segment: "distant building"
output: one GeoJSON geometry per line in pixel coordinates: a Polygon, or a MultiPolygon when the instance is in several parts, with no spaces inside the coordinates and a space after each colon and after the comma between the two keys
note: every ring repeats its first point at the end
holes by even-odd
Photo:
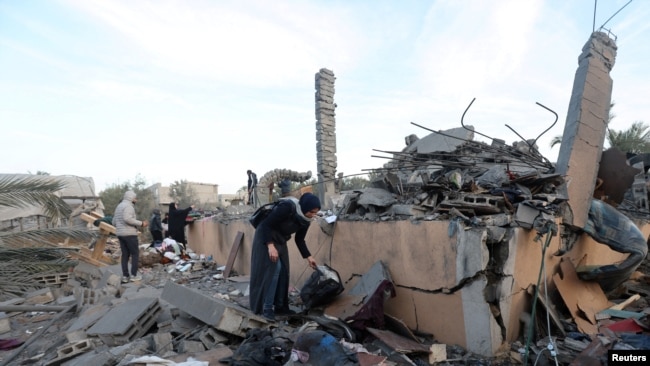
{"type": "MultiPolygon", "coordinates": [[[[198,201],[197,208],[212,209],[218,207],[219,201],[218,188],[218,184],[213,184],[193,182],[187,182],[187,183],[192,191],[195,199],[198,201]]],[[[174,201],[170,194],[170,187],[164,186],[160,183],[156,183],[146,189],[153,191],[154,203],[164,211],[168,209],[170,203],[174,201]]]]}
{"type": "MultiPolygon", "coordinates": [[[[52,178],[64,183],[66,187],[55,193],[60,197],[68,204],[73,211],[69,219],[66,219],[58,225],[63,226],[85,226],[88,224],[78,217],[82,213],[93,211],[102,215],[104,207],[99,197],[96,193],[93,179],[90,177],[81,177],[69,175],[59,176],[51,176],[38,176],[44,179],[52,178]]],[[[3,232],[24,231],[35,229],[42,229],[52,227],[45,214],[45,209],[42,205],[27,205],[20,207],[0,207],[0,228],[3,232]]],[[[0,174],[0,180],[13,179],[24,177],[33,176],[26,174],[0,174]]]]}
{"type": "Polygon", "coordinates": [[[218,194],[218,202],[217,207],[222,208],[229,207],[227,206],[231,206],[246,205],[246,200],[247,192],[245,189],[237,191],[235,194],[218,194]]]}

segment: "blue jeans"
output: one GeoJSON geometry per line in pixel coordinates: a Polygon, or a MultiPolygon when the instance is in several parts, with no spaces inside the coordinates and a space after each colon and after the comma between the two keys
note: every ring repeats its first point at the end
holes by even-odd
{"type": "Polygon", "coordinates": [[[282,264],[279,258],[275,263],[275,269],[273,273],[273,276],[266,291],[265,290],[263,309],[264,313],[273,312],[274,308],[274,303],[278,285],[282,264]]]}

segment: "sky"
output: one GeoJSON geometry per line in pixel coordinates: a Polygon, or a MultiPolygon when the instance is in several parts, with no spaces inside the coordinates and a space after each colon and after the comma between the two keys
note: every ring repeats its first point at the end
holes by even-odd
{"type": "MultiPolygon", "coordinates": [[[[461,127],[461,116],[471,101],[476,98],[464,121],[483,134],[512,143],[520,139],[505,124],[527,138],[537,138],[556,118],[535,103],[539,102],[559,114],[558,122],[537,140],[542,155],[555,162],[560,147],[549,148],[552,137],[562,135],[579,54],[593,31],[603,25],[616,37],[617,57],[612,71],[614,115],[610,128],[623,131],[636,121],[650,122],[650,104],[647,99],[650,82],[650,1],[633,0],[497,0],[356,0],[108,0],[0,0],[0,173],[70,175],[93,178],[98,193],[111,186],[141,179],[166,185],[183,180],[219,185],[219,194],[233,193],[247,184],[247,168],[261,176],[274,168],[316,173],[315,74],[324,67],[335,73],[337,173],[362,174],[386,164],[388,155],[377,151],[402,151],[406,135],[427,136],[430,132],[412,123],[437,131],[461,127]]],[[[490,142],[478,134],[475,140],[490,142]]]]}

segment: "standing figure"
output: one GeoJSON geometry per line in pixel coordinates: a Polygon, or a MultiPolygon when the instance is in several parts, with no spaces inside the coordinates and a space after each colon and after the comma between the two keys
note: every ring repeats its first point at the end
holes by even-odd
{"type": "Polygon", "coordinates": [[[256,203],[254,200],[255,196],[254,192],[258,182],[256,174],[250,170],[247,170],[248,179],[247,183],[248,191],[248,204],[256,205],[256,203]]]}
{"type": "Polygon", "coordinates": [[[121,282],[126,283],[130,281],[139,281],[143,278],[137,274],[139,257],[138,228],[144,228],[148,226],[148,222],[137,220],[134,206],[137,201],[136,193],[130,190],[124,193],[123,199],[118,205],[115,210],[112,222],[116,229],[116,234],[120,243],[121,255],[121,265],[123,274],[121,282]],[[131,270],[129,271],[128,267],[129,257],[131,260],[131,270]]]}
{"type": "Polygon", "coordinates": [[[278,185],[281,189],[281,197],[286,197],[290,195],[291,193],[291,181],[287,178],[283,179],[278,185]]]}
{"type": "Polygon", "coordinates": [[[317,196],[306,192],[299,200],[294,197],[283,198],[279,202],[255,230],[252,247],[250,285],[250,309],[256,314],[260,314],[269,320],[275,320],[275,314],[282,315],[293,313],[289,307],[288,293],[290,268],[287,242],[295,232],[294,240],[302,257],[307,259],[309,266],[315,269],[317,265],[306,244],[305,238],[311,222],[320,209],[321,204],[317,196]]]}
{"type": "Polygon", "coordinates": [[[185,225],[187,225],[186,219],[190,211],[194,209],[194,205],[189,206],[188,208],[182,209],[177,209],[176,203],[172,202],[169,207],[169,220],[168,224],[169,228],[169,233],[170,237],[180,244],[182,244],[185,248],[187,244],[185,236],[185,225]]]}
{"type": "Polygon", "coordinates": [[[163,228],[161,218],[161,213],[160,209],[154,209],[151,216],[149,229],[152,236],[152,242],[154,243],[158,242],[162,242],[163,238],[163,228]]]}
{"type": "Polygon", "coordinates": [[[169,235],[169,225],[168,227],[169,219],[169,213],[165,213],[165,215],[163,219],[161,220],[163,231],[163,238],[167,238],[169,235]]]}

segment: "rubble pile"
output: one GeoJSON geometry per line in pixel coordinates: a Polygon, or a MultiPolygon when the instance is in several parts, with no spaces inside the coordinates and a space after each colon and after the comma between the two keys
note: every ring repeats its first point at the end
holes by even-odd
{"type": "Polygon", "coordinates": [[[554,189],[563,182],[562,177],[553,172],[553,165],[538,153],[534,141],[518,142],[510,146],[496,139],[491,145],[473,140],[474,134],[471,125],[467,128],[459,128],[432,133],[421,140],[412,134],[406,138],[407,147],[400,152],[393,153],[392,159],[380,169],[373,172],[372,188],[343,193],[342,200],[338,201],[336,210],[340,219],[357,220],[369,220],[410,219],[420,220],[449,219],[451,214],[461,214],[467,217],[505,213],[514,214],[520,202],[537,207],[541,207],[550,212],[555,212],[562,199],[554,189]]]}
{"type": "MultiPolygon", "coordinates": [[[[0,303],[0,330],[2,334],[0,365],[17,364],[52,365],[114,365],[143,364],[157,360],[167,360],[170,365],[199,359],[203,365],[230,364],[252,364],[255,356],[267,361],[273,359],[279,365],[297,365],[308,358],[315,364],[360,365],[428,365],[434,348],[440,361],[450,359],[448,363],[474,361],[484,363],[490,360],[464,351],[461,347],[437,344],[431,335],[411,333],[395,319],[387,320],[380,330],[373,328],[377,323],[362,316],[347,323],[324,314],[323,308],[303,309],[297,288],[291,292],[292,308],[298,312],[271,323],[247,310],[247,277],[234,273],[228,278],[223,277],[223,267],[207,258],[200,257],[189,270],[179,270],[178,264],[156,264],[142,269],[144,280],[121,284],[119,265],[100,267],[81,262],[70,271],[49,276],[48,287],[0,303]],[[360,331],[361,322],[366,330],[360,331]]],[[[388,283],[368,286],[375,279],[369,278],[367,283],[357,286],[370,294],[383,294],[388,283]]],[[[379,262],[370,272],[386,273],[379,262]]],[[[383,320],[383,313],[377,314],[383,320]]]]}
{"type": "MultiPolygon", "coordinates": [[[[397,319],[383,313],[383,302],[395,295],[389,270],[380,260],[353,286],[329,304],[306,310],[296,287],[291,290],[291,306],[297,313],[271,323],[251,313],[247,306],[248,277],[233,272],[224,279],[224,268],[208,257],[197,255],[195,259],[142,267],[143,281],[121,284],[119,265],[98,267],[81,261],[70,271],[46,276],[47,286],[0,303],[1,365],[20,364],[81,366],[142,364],[163,360],[171,364],[200,360],[205,365],[228,364],[237,365],[252,361],[254,357],[275,361],[279,365],[300,365],[308,354],[316,364],[365,365],[466,365],[508,365],[522,362],[524,345],[520,342],[505,345],[501,353],[489,358],[470,353],[458,346],[437,343],[433,335],[413,332],[397,319]]],[[[637,271],[619,290],[620,301],[611,306],[600,289],[590,288],[588,296],[577,294],[578,298],[598,299],[591,309],[603,309],[588,315],[594,318],[599,335],[595,339],[586,334],[580,324],[564,321],[571,318],[572,310],[549,307],[554,322],[538,327],[537,341],[531,347],[535,357],[542,356],[552,361],[546,350],[551,339],[560,364],[568,364],[578,359],[604,359],[609,349],[643,349],[650,339],[649,306],[646,296],[650,295],[650,275],[637,271]],[[635,288],[637,294],[626,299],[635,288]]],[[[555,280],[562,295],[564,281],[577,281],[569,264],[562,262],[563,277],[555,280]]],[[[148,252],[147,245],[142,245],[142,253],[148,252]]],[[[111,239],[107,250],[114,249],[111,239]]],[[[649,269],[646,262],[640,269],[649,269]]]]}

